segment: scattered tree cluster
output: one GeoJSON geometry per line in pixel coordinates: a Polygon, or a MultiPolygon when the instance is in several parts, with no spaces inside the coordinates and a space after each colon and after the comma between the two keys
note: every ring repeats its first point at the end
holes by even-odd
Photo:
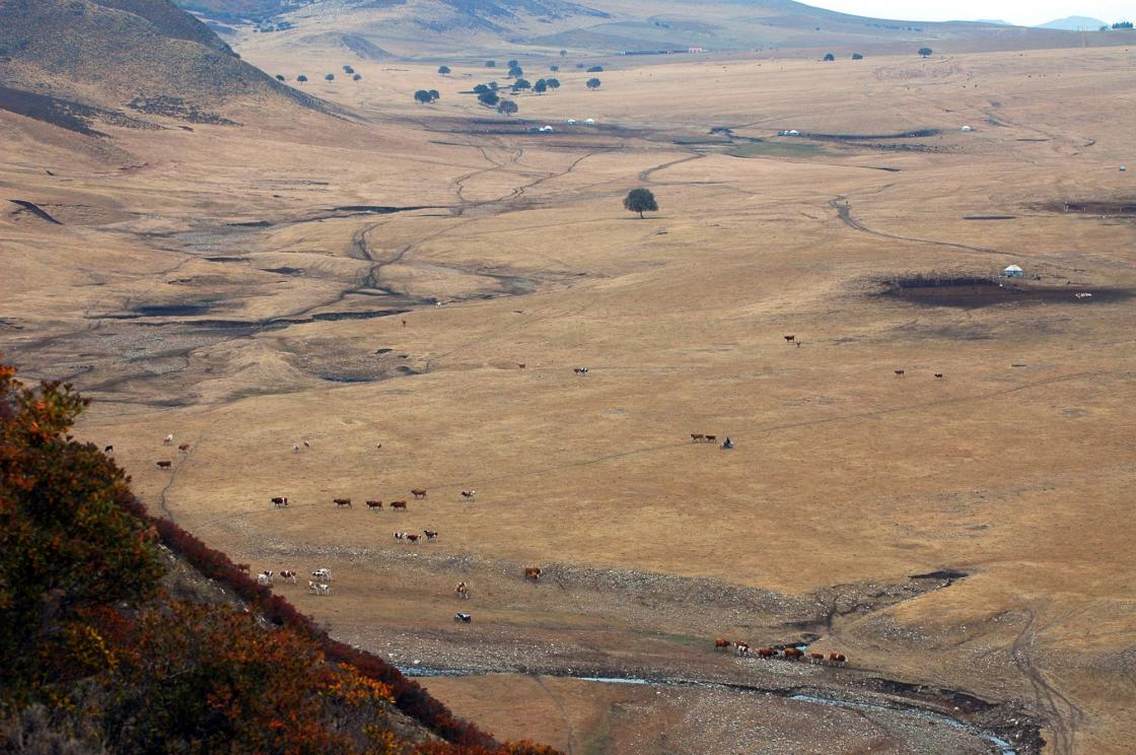
{"type": "Polygon", "coordinates": [[[422,104],[431,104],[438,101],[440,98],[440,93],[436,90],[433,89],[429,90],[419,89],[414,94],[414,98],[417,103],[422,104]]]}
{"type": "Polygon", "coordinates": [[[519,109],[518,105],[513,100],[501,100],[497,106],[497,111],[502,114],[507,115],[513,115],[517,113],[519,109]]]}

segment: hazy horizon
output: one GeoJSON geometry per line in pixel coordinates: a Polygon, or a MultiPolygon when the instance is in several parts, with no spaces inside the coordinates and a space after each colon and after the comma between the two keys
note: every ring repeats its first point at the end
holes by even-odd
{"type": "Polygon", "coordinates": [[[989,19],[1024,25],[1035,25],[1070,16],[1084,16],[1097,18],[1110,23],[1120,20],[1132,20],[1133,3],[1116,0],[1040,0],[1027,4],[1014,0],[954,0],[947,2],[938,0],[801,0],[813,6],[857,15],[893,19],[933,21],[989,19]]]}

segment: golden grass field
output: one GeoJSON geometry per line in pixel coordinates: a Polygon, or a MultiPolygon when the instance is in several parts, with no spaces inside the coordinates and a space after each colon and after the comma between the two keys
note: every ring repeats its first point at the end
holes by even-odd
{"type": "Polygon", "coordinates": [[[266,72],[313,78],[304,89],[360,114],[350,119],[248,106],[230,116],[245,125],[156,132],[110,129],[112,140],[85,141],[3,112],[5,198],[33,200],[63,223],[52,226],[11,205],[0,218],[0,347],[32,377],[68,377],[95,399],[80,434],[114,449],[146,502],[253,569],[330,567],[337,576],[331,598],[278,588],[340,637],[409,665],[540,674],[429,680],[430,692],[501,737],[535,737],[571,752],[984,752],[980,743],[895,723],[885,716],[681,688],[614,687],[555,677],[577,669],[867,693],[874,678],[966,691],[1040,723],[1047,753],[1126,753],[1136,737],[1136,591],[1132,579],[1136,326],[1136,228],[1131,217],[1060,211],[1064,202],[1132,203],[1136,102],[1131,51],[1094,49],[841,62],[690,60],[605,71],[600,92],[584,91],[585,73],[565,69],[558,94],[519,97],[520,117],[557,130],[541,135],[495,120],[462,91],[491,77],[478,67],[349,61],[339,52],[248,38],[237,49],[266,72]],[[910,274],[991,276],[1013,262],[1026,269],[1028,286],[1061,287],[1069,296],[980,307],[931,306],[882,296],[887,279],[910,274]],[[762,644],[788,641],[819,634],[814,649],[847,653],[849,668],[807,667],[714,654],[716,635],[762,644]],[[941,135],[857,142],[772,138],[781,128],[828,134],[889,134],[928,128],[941,135]],[[642,221],[620,206],[634,186],[650,187],[662,208],[642,221]],[[970,576],[898,597],[913,575],[946,569],[970,576]],[[366,511],[363,499],[406,499],[414,486],[430,490],[405,513],[366,511]],[[392,531],[439,529],[438,543],[396,545],[392,531]],[[347,62],[364,75],[361,82],[316,80],[347,62]],[[690,442],[690,432],[730,436],[734,451],[690,442]],[[382,215],[328,209],[361,205],[424,208],[382,215]],[[437,105],[415,106],[417,88],[439,89],[437,105]],[[528,564],[547,570],[541,585],[521,579],[528,564]],[[472,585],[468,603],[451,595],[459,578],[472,585]],[[597,118],[597,128],[563,126],[568,118],[597,118]],[[468,627],[450,620],[457,609],[475,615],[468,627]],[[272,510],[273,495],[289,496],[288,510],[272,510]],[[168,432],[190,452],[162,446],[168,432]]]}

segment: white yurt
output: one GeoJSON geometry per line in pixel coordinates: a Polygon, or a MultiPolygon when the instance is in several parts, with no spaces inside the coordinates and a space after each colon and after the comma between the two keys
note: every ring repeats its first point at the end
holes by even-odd
{"type": "Polygon", "coordinates": [[[1019,265],[1013,264],[1006,267],[1002,272],[1002,277],[1013,278],[1020,278],[1024,277],[1024,270],[1019,265]]]}

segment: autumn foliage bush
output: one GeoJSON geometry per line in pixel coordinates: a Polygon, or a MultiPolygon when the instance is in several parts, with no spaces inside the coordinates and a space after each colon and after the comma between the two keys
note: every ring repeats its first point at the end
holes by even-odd
{"type": "Polygon", "coordinates": [[[243,572],[226,556],[166,519],[152,518],[130,491],[127,476],[93,445],[77,443],[67,432],[87,403],[70,386],[51,382],[30,389],[15,378],[15,370],[0,364],[0,752],[10,749],[3,736],[31,710],[49,722],[52,737],[84,737],[86,746],[118,752],[390,753],[432,755],[547,755],[555,750],[525,742],[500,744],[473,725],[459,719],[420,686],[380,658],[330,638],[315,622],[243,572]],[[249,609],[176,600],[163,590],[159,541],[203,575],[233,591],[249,609]],[[393,705],[442,739],[421,743],[402,741],[390,727],[386,706],[393,705]]]}

